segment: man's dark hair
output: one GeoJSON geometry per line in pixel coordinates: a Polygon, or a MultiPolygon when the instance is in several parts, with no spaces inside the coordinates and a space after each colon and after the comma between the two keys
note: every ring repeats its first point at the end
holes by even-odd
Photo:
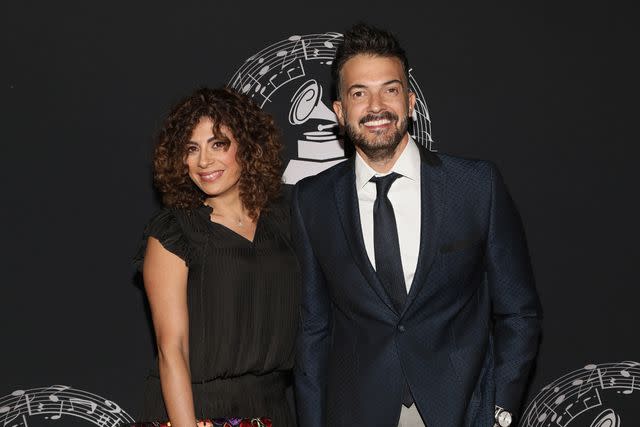
{"type": "Polygon", "coordinates": [[[358,23],[346,32],[344,36],[344,42],[337,48],[335,58],[332,65],[332,75],[335,85],[337,98],[340,99],[341,84],[340,77],[340,73],[345,63],[356,55],[363,54],[375,56],[392,57],[399,59],[403,66],[405,77],[408,84],[409,80],[409,66],[405,51],[400,45],[397,39],[388,31],[379,29],[363,23],[358,23]]]}

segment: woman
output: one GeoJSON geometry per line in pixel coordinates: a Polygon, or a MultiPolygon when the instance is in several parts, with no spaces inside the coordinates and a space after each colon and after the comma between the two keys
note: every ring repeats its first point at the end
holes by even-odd
{"type": "Polygon", "coordinates": [[[294,425],[285,395],[293,365],[294,339],[297,331],[299,270],[288,237],[288,209],[277,202],[281,185],[280,141],[273,119],[245,96],[228,89],[200,89],[173,108],[162,128],[154,157],[154,175],[156,186],[162,194],[165,208],[153,217],[146,229],[143,268],[144,285],[150,304],[158,351],[158,365],[146,382],[144,420],[170,420],[173,427],[194,426],[194,419],[269,417],[277,427],[294,425]]]}

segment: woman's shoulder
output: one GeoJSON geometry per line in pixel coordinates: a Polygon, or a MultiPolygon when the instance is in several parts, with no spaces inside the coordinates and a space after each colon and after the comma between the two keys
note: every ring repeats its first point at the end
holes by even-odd
{"type": "Polygon", "coordinates": [[[195,248],[191,237],[195,234],[192,225],[196,223],[194,209],[181,209],[164,207],[152,214],[144,230],[143,237],[138,253],[134,259],[134,263],[141,264],[145,252],[148,239],[152,237],[158,240],[164,248],[182,258],[189,265],[194,256],[195,248]]]}
{"type": "Polygon", "coordinates": [[[150,217],[147,223],[146,229],[149,231],[153,230],[156,231],[162,231],[174,228],[178,225],[177,220],[176,213],[176,209],[168,208],[169,207],[164,207],[155,211],[150,217]]]}
{"type": "Polygon", "coordinates": [[[187,235],[194,233],[200,233],[204,230],[203,220],[208,214],[203,212],[204,208],[180,208],[164,207],[155,212],[150,218],[147,228],[152,229],[163,230],[168,232],[181,233],[187,235]]]}

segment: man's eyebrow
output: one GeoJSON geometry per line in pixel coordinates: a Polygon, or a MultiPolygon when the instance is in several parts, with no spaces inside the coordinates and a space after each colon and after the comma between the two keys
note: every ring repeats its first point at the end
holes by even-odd
{"type": "Polygon", "coordinates": [[[397,79],[393,79],[393,80],[388,81],[384,83],[383,82],[383,86],[391,85],[392,84],[397,84],[395,83],[402,85],[400,86],[404,86],[404,84],[401,80],[397,79]]]}
{"type": "MultiPolygon", "coordinates": [[[[399,84],[404,87],[404,83],[401,80],[397,79],[392,79],[381,84],[382,86],[386,86],[394,84],[399,84]]],[[[350,91],[354,89],[361,89],[366,88],[369,86],[362,84],[353,84],[355,85],[351,85],[348,89],[348,91],[350,91]]]]}
{"type": "Polygon", "coordinates": [[[362,89],[367,87],[366,85],[360,84],[353,84],[355,85],[351,85],[348,89],[348,91],[350,91],[354,89],[362,89]]]}

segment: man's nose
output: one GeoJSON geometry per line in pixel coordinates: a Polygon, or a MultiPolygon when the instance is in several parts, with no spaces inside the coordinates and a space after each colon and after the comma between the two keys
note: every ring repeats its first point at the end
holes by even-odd
{"type": "Polygon", "coordinates": [[[380,95],[375,93],[369,97],[369,110],[372,112],[378,112],[382,110],[383,108],[383,103],[380,95]]]}

